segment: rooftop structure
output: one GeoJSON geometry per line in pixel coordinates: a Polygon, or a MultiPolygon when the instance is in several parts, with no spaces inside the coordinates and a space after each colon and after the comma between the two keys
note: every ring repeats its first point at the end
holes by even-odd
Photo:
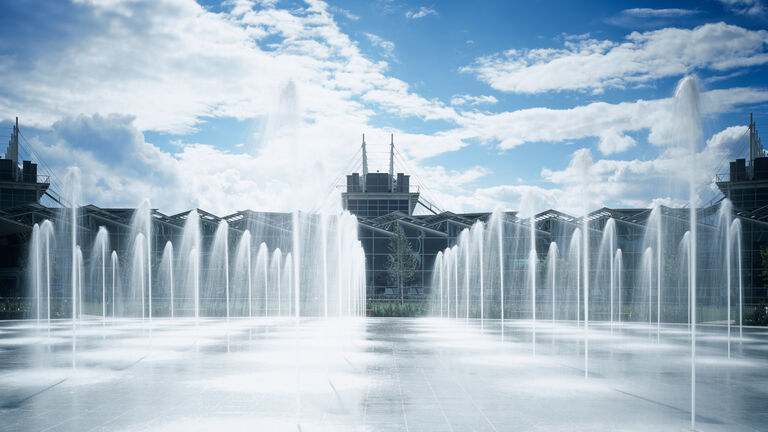
{"type": "Polygon", "coordinates": [[[49,187],[48,178],[44,177],[39,180],[37,173],[37,164],[27,160],[23,161],[19,167],[19,129],[17,116],[4,158],[0,159],[0,209],[6,209],[33,203],[38,203],[49,187]]]}
{"type": "Polygon", "coordinates": [[[410,176],[400,173],[394,174],[394,139],[391,135],[389,169],[389,173],[369,173],[365,138],[363,134],[362,149],[362,173],[353,173],[347,176],[347,191],[342,193],[342,204],[344,209],[359,217],[373,218],[385,215],[397,211],[408,215],[412,215],[419,200],[419,192],[410,192],[410,176]]]}
{"type": "Polygon", "coordinates": [[[742,158],[730,162],[728,175],[719,175],[716,184],[725,197],[731,200],[735,209],[745,211],[752,211],[768,205],[768,155],[762,146],[751,114],[750,113],[749,136],[749,161],[742,158]]]}
{"type": "MultiPolygon", "coordinates": [[[[394,172],[394,139],[390,143],[389,173],[369,173],[365,139],[362,145],[362,172],[347,175],[347,189],[341,195],[344,208],[357,217],[359,238],[365,252],[367,292],[370,299],[400,298],[400,294],[389,276],[390,240],[398,228],[404,232],[418,261],[415,277],[405,287],[405,297],[417,302],[429,295],[433,267],[438,252],[456,244],[462,232],[478,222],[488,223],[492,213],[484,212],[459,214],[447,211],[435,211],[435,207],[423,201],[419,191],[411,192],[410,175],[394,172]],[[417,203],[423,205],[426,214],[416,214],[417,203]]],[[[768,158],[760,144],[755,125],[750,121],[750,154],[749,165],[742,159],[731,162],[730,178],[719,178],[718,185],[726,196],[733,200],[735,217],[742,219],[743,234],[744,293],[746,301],[754,303],[768,297],[760,274],[762,270],[761,251],[768,246],[768,196],[763,196],[762,189],[768,194],[768,172],[762,168],[768,158]],[[751,197],[749,202],[740,198],[751,197]]],[[[28,239],[33,225],[46,219],[56,220],[58,211],[32,201],[0,208],[0,247],[0,277],[0,298],[23,294],[22,272],[28,239]]],[[[287,253],[292,247],[293,216],[289,213],[269,213],[246,210],[222,217],[198,210],[203,238],[211,239],[220,221],[227,220],[234,238],[247,230],[271,249],[278,248],[287,253]]],[[[615,220],[618,240],[627,261],[638,261],[642,253],[642,241],[651,210],[601,208],[585,216],[592,232],[597,237],[610,219],[615,220]]],[[[89,204],[82,208],[80,224],[87,245],[102,225],[109,230],[111,244],[118,249],[128,243],[125,237],[134,209],[103,209],[89,204]]],[[[574,228],[583,226],[584,217],[571,215],[555,210],[548,210],[535,215],[537,252],[543,260],[551,241],[566,245],[574,228]]],[[[180,237],[189,211],[169,216],[152,209],[152,243],[158,245],[180,237]]],[[[503,219],[505,236],[511,241],[529,229],[530,218],[521,218],[514,212],[504,212],[503,219]]],[[[18,128],[14,132],[6,157],[14,177],[7,182],[16,187],[23,182],[26,166],[36,166],[28,162],[23,168],[13,163],[13,157],[18,157],[18,128]]],[[[681,235],[687,228],[689,209],[661,207],[660,211],[670,227],[681,235]]],[[[717,225],[717,205],[710,205],[698,210],[699,225],[705,230],[717,225]]],[[[48,183],[29,183],[44,192],[48,183]]],[[[634,276],[627,274],[627,289],[632,286],[634,276]]],[[[527,258],[509,256],[510,262],[527,258]]],[[[321,223],[308,216],[308,223],[321,223]]]]}

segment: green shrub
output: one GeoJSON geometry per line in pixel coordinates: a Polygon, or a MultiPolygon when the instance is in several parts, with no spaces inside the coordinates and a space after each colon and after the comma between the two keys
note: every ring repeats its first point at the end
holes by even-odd
{"type": "Polygon", "coordinates": [[[410,303],[402,304],[395,302],[390,303],[369,303],[367,315],[373,317],[413,317],[425,315],[427,311],[425,305],[421,303],[410,303]]]}
{"type": "Polygon", "coordinates": [[[753,325],[764,326],[768,325],[768,306],[764,301],[759,305],[753,309],[752,313],[745,316],[745,320],[744,324],[753,325]]]}

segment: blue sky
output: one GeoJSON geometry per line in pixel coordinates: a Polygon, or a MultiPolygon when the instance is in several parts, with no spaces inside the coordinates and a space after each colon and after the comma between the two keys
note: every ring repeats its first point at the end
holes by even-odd
{"type": "Polygon", "coordinates": [[[523,212],[555,208],[576,214],[603,206],[631,207],[683,203],[685,177],[693,171],[704,203],[713,197],[712,178],[745,150],[745,126],[752,111],[759,127],[768,121],[768,10],[760,0],[676,2],[509,2],[293,1],[75,0],[43,2],[33,9],[23,2],[4,2],[0,26],[0,119],[4,128],[18,114],[26,140],[59,177],[72,164],[82,169],[86,201],[105,206],[133,206],[148,196],[153,206],[170,213],[196,207],[223,214],[246,208],[276,211],[338,207],[338,190],[330,187],[354,162],[362,133],[366,133],[373,169],[387,170],[386,151],[390,132],[407,163],[397,167],[416,175],[423,191],[444,210],[489,211],[498,206],[523,212]],[[678,82],[687,75],[696,75],[701,92],[702,123],[697,156],[684,151],[673,95],[678,82]]]}

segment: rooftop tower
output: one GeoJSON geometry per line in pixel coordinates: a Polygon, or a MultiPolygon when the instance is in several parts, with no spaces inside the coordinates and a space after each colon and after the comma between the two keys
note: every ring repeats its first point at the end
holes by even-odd
{"type": "Polygon", "coordinates": [[[49,187],[47,178],[42,182],[38,182],[37,164],[25,160],[19,167],[19,129],[17,116],[4,158],[0,159],[0,210],[38,202],[49,187]]]}
{"type": "Polygon", "coordinates": [[[768,205],[768,156],[762,146],[752,115],[750,113],[749,136],[749,163],[743,158],[730,162],[728,177],[722,179],[718,176],[716,184],[725,197],[731,200],[735,209],[751,211],[768,205]]]}
{"type": "Polygon", "coordinates": [[[362,149],[362,173],[353,173],[347,176],[347,191],[342,193],[342,204],[344,209],[349,211],[359,217],[368,218],[373,218],[385,215],[397,211],[408,215],[412,215],[416,205],[419,201],[419,192],[410,192],[410,176],[403,173],[394,174],[394,138],[391,134],[389,168],[389,173],[369,173],[365,138],[363,134],[362,149]]]}

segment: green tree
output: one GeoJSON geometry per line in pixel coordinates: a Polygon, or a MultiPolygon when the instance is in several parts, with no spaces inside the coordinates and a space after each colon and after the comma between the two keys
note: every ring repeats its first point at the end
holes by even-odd
{"type": "Polygon", "coordinates": [[[400,295],[401,304],[403,303],[404,295],[404,286],[414,279],[418,263],[415,255],[408,240],[400,226],[395,223],[395,230],[389,244],[389,256],[388,271],[391,282],[395,284],[398,288],[400,295]]]}
{"type": "Polygon", "coordinates": [[[762,278],[764,287],[768,287],[768,248],[760,249],[761,261],[761,270],[760,275],[762,278]]]}

